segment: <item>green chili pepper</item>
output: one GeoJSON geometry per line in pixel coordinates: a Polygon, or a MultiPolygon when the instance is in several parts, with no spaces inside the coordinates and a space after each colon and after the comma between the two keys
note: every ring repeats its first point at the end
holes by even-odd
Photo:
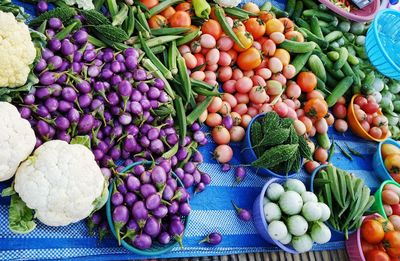
{"type": "Polygon", "coordinates": [[[345,150],[339,143],[335,142],[336,144],[344,155],[344,157],[345,155],[348,159],[353,160],[352,156],[348,153],[349,152],[345,150]]]}

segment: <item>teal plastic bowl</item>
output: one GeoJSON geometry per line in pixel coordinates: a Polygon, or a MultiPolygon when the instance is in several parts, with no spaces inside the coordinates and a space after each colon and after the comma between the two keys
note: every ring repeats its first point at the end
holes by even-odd
{"type": "MultiPolygon", "coordinates": [[[[171,251],[174,247],[178,245],[178,242],[173,238],[170,243],[166,245],[161,244],[157,242],[153,242],[152,247],[148,249],[143,250],[137,248],[130,244],[125,240],[121,240],[121,245],[126,249],[136,254],[144,256],[159,256],[163,254],[171,251]]],[[[117,238],[116,232],[114,228],[114,224],[112,218],[112,210],[111,197],[113,192],[113,188],[114,180],[109,186],[109,194],[108,199],[106,205],[106,210],[107,220],[111,231],[114,237],[117,238]]],[[[149,161],[140,161],[131,164],[125,167],[120,173],[125,173],[129,171],[134,167],[138,165],[150,165],[153,163],[149,161]]],[[[179,187],[183,187],[182,181],[178,178],[174,172],[172,172],[173,177],[176,179],[179,187]]],[[[184,233],[185,232],[189,216],[181,217],[185,227],[184,233]]]]}
{"type": "Polygon", "coordinates": [[[382,145],[386,143],[394,145],[400,148],[400,143],[392,139],[389,138],[384,141],[380,142],[377,149],[374,154],[372,163],[373,167],[374,170],[376,174],[381,181],[390,180],[394,181],[394,180],[389,173],[384,165],[384,161],[383,160],[381,151],[382,145]]]}
{"type": "MultiPolygon", "coordinates": [[[[255,116],[250,122],[247,128],[245,135],[244,140],[242,143],[242,149],[241,156],[242,156],[246,163],[250,164],[258,158],[254,151],[252,147],[250,135],[251,126],[252,126],[254,122],[260,118],[264,117],[266,113],[262,113],[255,116]]],[[[258,168],[250,167],[253,168],[256,173],[259,174],[267,176],[271,176],[275,178],[288,178],[292,177],[298,173],[296,172],[290,172],[286,175],[285,173],[278,173],[266,168],[258,168]]],[[[302,157],[300,164],[302,167],[303,163],[303,159],[302,157]]]]}
{"type": "MultiPolygon", "coordinates": [[[[339,240],[343,240],[343,237],[345,237],[345,233],[342,231],[336,229],[327,221],[325,222],[324,222],[329,228],[331,231],[332,236],[331,237],[331,241],[332,239],[335,241],[339,240]]],[[[310,191],[314,193],[314,185],[313,187],[314,180],[319,172],[321,170],[327,167],[327,164],[323,164],[325,165],[321,165],[314,170],[311,177],[310,191]]],[[[349,236],[357,230],[351,230],[347,232],[349,236]]],[[[336,210],[331,210],[331,212],[335,211],[336,210]]]]}

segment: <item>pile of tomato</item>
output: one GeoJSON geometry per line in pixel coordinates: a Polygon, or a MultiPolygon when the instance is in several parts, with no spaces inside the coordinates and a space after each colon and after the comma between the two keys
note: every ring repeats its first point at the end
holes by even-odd
{"type": "Polygon", "coordinates": [[[362,249],[364,256],[367,261],[392,261],[400,259],[400,231],[396,231],[392,223],[388,220],[382,217],[378,217],[376,218],[368,218],[363,221],[361,228],[361,235],[362,239],[361,243],[362,249]]]}

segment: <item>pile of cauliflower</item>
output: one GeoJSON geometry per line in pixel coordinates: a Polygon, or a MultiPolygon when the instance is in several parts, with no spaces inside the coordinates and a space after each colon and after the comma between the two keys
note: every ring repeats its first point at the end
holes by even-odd
{"type": "Polygon", "coordinates": [[[27,81],[31,69],[30,66],[34,61],[36,56],[36,50],[31,38],[28,26],[23,23],[16,20],[13,14],[0,11],[0,83],[0,87],[8,87],[12,88],[24,85],[27,81]]]}
{"type": "Polygon", "coordinates": [[[43,223],[50,226],[62,226],[82,220],[105,204],[108,194],[108,183],[96,162],[93,153],[86,147],[79,144],[69,144],[64,141],[55,140],[46,142],[35,150],[32,156],[29,156],[35,147],[36,137],[28,121],[20,117],[18,110],[11,103],[0,102],[0,181],[10,179],[15,173],[14,188],[21,200],[17,201],[11,200],[9,215],[10,230],[19,233],[26,233],[30,231],[26,225],[28,221],[24,219],[25,215],[16,210],[27,207],[35,212],[35,217],[43,223]]]}

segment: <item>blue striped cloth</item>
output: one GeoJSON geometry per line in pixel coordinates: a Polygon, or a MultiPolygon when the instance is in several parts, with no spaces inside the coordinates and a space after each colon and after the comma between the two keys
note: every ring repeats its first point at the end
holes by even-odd
{"type": "MultiPolygon", "coordinates": [[[[251,210],[255,199],[268,178],[256,175],[254,171],[248,169],[246,179],[238,185],[233,186],[234,176],[234,170],[222,172],[219,165],[211,156],[216,145],[209,138],[209,143],[200,148],[205,160],[200,166],[201,170],[210,174],[212,181],[205,191],[192,197],[191,202],[192,210],[183,242],[184,249],[175,248],[169,253],[162,256],[164,258],[224,255],[241,253],[279,251],[277,247],[266,243],[258,234],[252,222],[245,222],[238,219],[230,202],[231,199],[240,207],[251,210]],[[221,245],[213,247],[197,243],[210,232],[218,232],[222,234],[223,238],[221,245]]],[[[64,227],[49,227],[39,224],[33,232],[25,235],[13,234],[8,228],[8,210],[9,198],[0,198],[0,260],[22,260],[65,259],[76,260],[80,259],[89,260],[112,260],[141,259],[145,258],[131,253],[123,248],[118,246],[115,239],[110,236],[101,242],[99,242],[97,235],[90,236],[85,223],[81,222],[64,227]]],[[[374,191],[379,187],[380,183],[373,173],[372,164],[372,155],[377,147],[376,143],[365,141],[350,134],[343,135],[334,133],[335,139],[344,146],[344,142],[365,155],[365,159],[354,157],[353,162],[343,156],[337,148],[332,160],[337,167],[350,171],[363,178],[368,186],[374,191]]],[[[344,248],[343,238],[333,238],[331,242],[323,245],[316,245],[313,250],[326,250],[344,248]]],[[[236,165],[241,163],[240,154],[241,144],[233,144],[234,158],[231,163],[236,165]]],[[[310,176],[302,170],[296,177],[309,185],[310,176]]],[[[0,186],[1,190],[9,185],[2,183],[0,186]]],[[[31,6],[27,6],[29,11],[33,10],[31,6]]],[[[283,8],[282,2],[277,5],[283,8]]]]}

